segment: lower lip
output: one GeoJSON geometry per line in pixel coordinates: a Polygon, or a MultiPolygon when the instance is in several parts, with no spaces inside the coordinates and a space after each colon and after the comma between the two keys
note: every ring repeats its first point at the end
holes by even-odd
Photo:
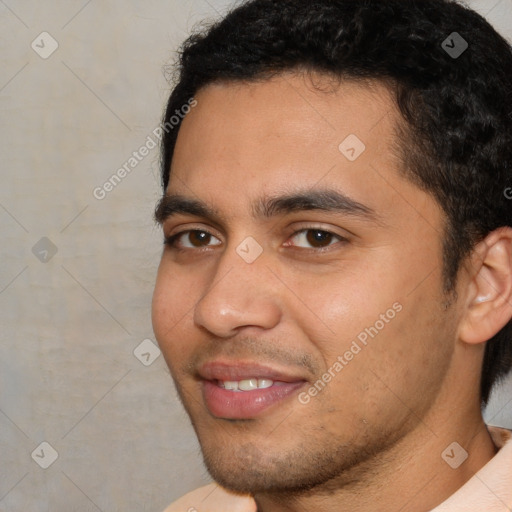
{"type": "Polygon", "coordinates": [[[233,391],[222,388],[210,381],[203,381],[203,396],[207,407],[211,414],[219,418],[228,419],[250,419],[255,417],[272,406],[284,400],[303,386],[305,382],[282,383],[268,388],[251,390],[252,391],[233,391]]]}

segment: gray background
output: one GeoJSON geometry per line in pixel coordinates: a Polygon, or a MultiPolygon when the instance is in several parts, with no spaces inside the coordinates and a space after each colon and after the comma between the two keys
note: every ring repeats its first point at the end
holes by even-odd
{"type": "MultiPolygon", "coordinates": [[[[136,351],[142,340],[153,340],[150,317],[150,301],[161,248],[161,234],[152,221],[153,208],[160,195],[156,147],[101,201],[92,194],[146,142],[158,124],[169,89],[161,68],[173,60],[173,52],[199,20],[218,16],[230,2],[219,0],[122,1],[76,0],[28,1],[0,0],[1,63],[0,67],[1,153],[0,226],[1,231],[0,270],[0,512],[59,511],[158,511],[184,493],[208,481],[191,427],[178,401],[162,357],[149,341],[136,351]],[[45,31],[58,42],[58,49],[45,60],[30,46],[33,40],[39,53],[48,52],[52,44],[45,31]],[[52,462],[52,450],[41,442],[48,442],[59,456],[46,470],[39,466],[52,462]]],[[[512,40],[512,0],[469,2],[512,40]]],[[[485,417],[493,424],[512,427],[512,381],[496,393],[485,417]]]]}

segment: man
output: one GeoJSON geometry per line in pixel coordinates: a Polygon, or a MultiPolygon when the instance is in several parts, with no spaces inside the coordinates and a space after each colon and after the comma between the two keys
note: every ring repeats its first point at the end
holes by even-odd
{"type": "Polygon", "coordinates": [[[512,181],[512,53],[508,44],[476,13],[450,0],[312,0],[254,0],[243,3],[217,24],[187,40],[181,55],[180,73],[165,114],[162,171],[164,195],[155,212],[164,232],[165,244],[153,298],[153,323],[156,336],[199,440],[206,465],[216,483],[188,494],[167,511],[403,511],[512,511],[512,443],[508,431],[484,424],[481,411],[495,383],[512,368],[512,208],[509,191],[512,181]],[[172,120],[184,105],[192,105],[184,116],[172,120]]]}

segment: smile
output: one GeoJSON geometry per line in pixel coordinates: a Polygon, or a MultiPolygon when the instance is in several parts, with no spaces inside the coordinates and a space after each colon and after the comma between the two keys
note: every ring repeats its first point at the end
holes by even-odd
{"type": "Polygon", "coordinates": [[[288,370],[279,370],[268,366],[250,363],[217,361],[206,364],[200,368],[199,373],[204,403],[210,414],[217,418],[228,419],[254,419],[277,404],[281,403],[291,395],[297,393],[307,382],[302,376],[294,375],[288,370]]]}

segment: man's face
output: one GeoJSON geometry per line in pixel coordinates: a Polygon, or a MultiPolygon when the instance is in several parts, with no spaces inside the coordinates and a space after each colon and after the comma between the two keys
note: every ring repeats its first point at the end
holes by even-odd
{"type": "Polygon", "coordinates": [[[179,132],[167,193],[189,201],[167,201],[163,233],[174,241],[163,250],[153,301],[154,330],[200,442],[208,469],[219,483],[235,490],[257,493],[293,490],[341,480],[345,472],[390,447],[419,424],[442,392],[456,337],[455,308],[446,309],[442,286],[442,250],[443,216],[435,200],[399,175],[394,130],[398,115],[388,90],[377,83],[371,87],[345,81],[336,87],[317,76],[318,91],[303,76],[288,74],[260,83],[211,85],[197,93],[198,104],[186,117],[179,132]]]}

